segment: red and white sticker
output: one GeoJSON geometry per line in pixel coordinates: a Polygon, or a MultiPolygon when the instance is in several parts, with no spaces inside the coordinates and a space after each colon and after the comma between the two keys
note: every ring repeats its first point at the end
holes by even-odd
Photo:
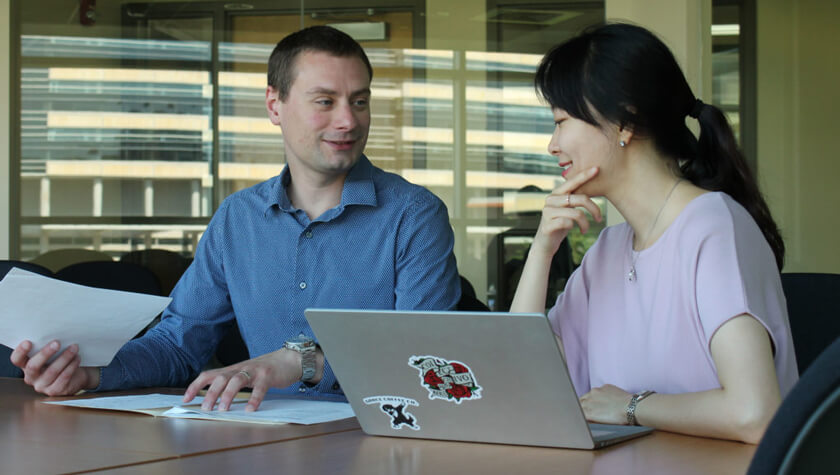
{"type": "Polygon", "coordinates": [[[391,418],[391,427],[394,429],[400,429],[404,426],[414,430],[419,430],[420,427],[416,420],[415,416],[408,411],[408,406],[419,406],[419,403],[413,399],[397,396],[372,396],[363,398],[363,402],[368,405],[373,404],[379,404],[380,410],[391,418]]]}
{"type": "Polygon", "coordinates": [[[421,383],[429,392],[429,400],[440,399],[460,404],[462,401],[480,399],[482,389],[478,384],[475,376],[467,364],[456,360],[448,361],[438,356],[412,356],[407,363],[418,370],[421,383]]]}

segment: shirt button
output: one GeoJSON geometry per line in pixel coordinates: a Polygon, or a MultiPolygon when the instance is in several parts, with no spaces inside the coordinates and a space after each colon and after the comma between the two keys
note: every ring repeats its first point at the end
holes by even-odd
{"type": "Polygon", "coordinates": [[[300,282],[299,286],[302,290],[306,288],[307,286],[306,282],[300,282]]]}
{"type": "Polygon", "coordinates": [[[306,388],[301,386],[299,389],[299,392],[304,393],[302,392],[306,392],[306,388]]]}
{"type": "Polygon", "coordinates": [[[305,237],[308,238],[312,238],[313,234],[311,231],[306,231],[305,233],[305,237]]]}

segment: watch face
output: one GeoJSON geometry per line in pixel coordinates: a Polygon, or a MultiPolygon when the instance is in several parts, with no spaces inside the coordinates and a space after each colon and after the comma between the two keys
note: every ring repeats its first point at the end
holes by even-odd
{"type": "Polygon", "coordinates": [[[299,338],[301,337],[287,341],[285,345],[289,348],[298,351],[307,351],[316,347],[314,340],[307,338],[299,338]]]}

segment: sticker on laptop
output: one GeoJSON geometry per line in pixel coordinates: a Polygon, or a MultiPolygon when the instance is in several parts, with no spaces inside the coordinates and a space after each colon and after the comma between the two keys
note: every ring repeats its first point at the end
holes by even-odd
{"type": "Polygon", "coordinates": [[[448,361],[442,358],[434,356],[412,356],[407,363],[418,370],[421,383],[429,392],[429,400],[441,399],[459,404],[465,400],[481,399],[481,388],[471,370],[465,363],[457,361],[448,361]]]}
{"type": "Polygon", "coordinates": [[[419,430],[420,426],[417,424],[415,416],[406,410],[408,406],[419,406],[419,403],[413,399],[396,396],[372,396],[363,398],[363,402],[368,405],[373,404],[379,404],[382,412],[391,418],[391,425],[393,429],[400,429],[404,426],[414,430],[419,430]]]}

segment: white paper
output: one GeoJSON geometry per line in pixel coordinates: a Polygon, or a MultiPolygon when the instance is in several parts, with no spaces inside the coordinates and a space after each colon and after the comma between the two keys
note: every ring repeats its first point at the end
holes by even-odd
{"type": "Polygon", "coordinates": [[[87,287],[50,278],[14,267],[0,283],[0,343],[13,348],[25,339],[33,342],[32,356],[55,338],[59,340],[64,348],[74,343],[79,345],[82,366],[105,366],[109,364],[119,349],[142,329],[169,304],[171,298],[144,294],[87,287]]]}
{"type": "Polygon", "coordinates": [[[301,424],[314,424],[354,417],[351,406],[345,402],[322,401],[280,396],[270,396],[262,401],[257,411],[245,412],[247,398],[236,398],[228,411],[206,411],[199,409],[204,397],[198,396],[185,407],[182,395],[147,394],[77,399],[58,401],[42,401],[47,404],[96,409],[142,412],[166,417],[268,424],[296,423],[301,424]],[[171,408],[165,411],[152,411],[161,408],[171,408]]]}
{"type": "Polygon", "coordinates": [[[162,414],[167,417],[201,419],[271,424],[289,423],[304,424],[314,424],[354,417],[354,413],[350,405],[345,402],[338,402],[295,399],[265,399],[255,412],[245,412],[246,402],[231,404],[229,411],[204,411],[199,408],[185,407],[176,407],[162,414]]]}
{"type": "MultiPolygon", "coordinates": [[[[183,395],[148,394],[144,395],[131,395],[76,399],[60,401],[41,401],[46,404],[50,404],[85,408],[128,411],[159,408],[169,408],[176,406],[183,405],[183,395]]],[[[203,401],[203,396],[197,396],[188,404],[196,404],[200,405],[203,401]]]]}

